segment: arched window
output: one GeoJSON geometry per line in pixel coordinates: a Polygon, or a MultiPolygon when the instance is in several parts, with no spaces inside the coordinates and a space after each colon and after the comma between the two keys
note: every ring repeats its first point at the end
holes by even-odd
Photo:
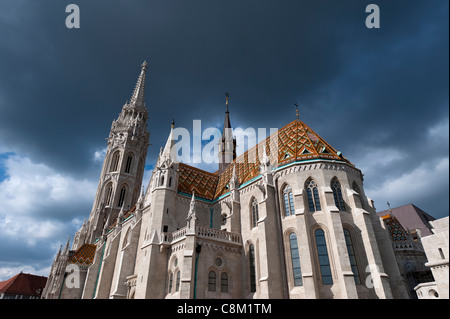
{"type": "Polygon", "coordinates": [[[305,184],[309,206],[309,208],[310,212],[321,211],[321,206],[320,201],[317,184],[314,180],[310,178],[305,184]]]}
{"type": "Polygon", "coordinates": [[[173,274],[171,271],[169,274],[169,280],[168,293],[171,293],[173,280],[173,274]]]}
{"type": "Polygon", "coordinates": [[[215,271],[211,270],[208,275],[208,291],[215,292],[216,290],[216,275],[215,271]]]}
{"type": "Polygon", "coordinates": [[[172,183],[172,177],[170,177],[169,180],[168,187],[171,187],[172,183]]]}
{"type": "Polygon", "coordinates": [[[358,268],[357,263],[355,252],[350,232],[348,229],[344,229],[344,234],[347,248],[351,267],[353,274],[354,274],[355,284],[361,284],[361,280],[358,268]]]}
{"type": "Polygon", "coordinates": [[[222,272],[221,277],[221,292],[224,293],[228,293],[228,274],[226,272],[222,272]]]}
{"type": "Polygon", "coordinates": [[[176,286],[175,291],[177,292],[179,291],[180,281],[180,271],[177,271],[176,276],[176,286]]]}
{"type": "Polygon", "coordinates": [[[116,172],[118,168],[118,164],[120,159],[120,151],[116,151],[113,155],[112,158],[109,172],[116,172]]]}
{"type": "Polygon", "coordinates": [[[124,203],[126,195],[126,190],[127,192],[126,186],[123,186],[120,192],[120,194],[118,203],[118,207],[122,207],[124,203]]]}
{"type": "Polygon", "coordinates": [[[299,253],[297,239],[297,235],[296,237],[295,233],[291,233],[289,237],[290,241],[290,248],[293,272],[294,286],[301,286],[303,285],[302,278],[299,253]]]}
{"type": "Polygon", "coordinates": [[[107,207],[111,206],[112,189],[112,183],[109,183],[106,188],[105,197],[105,202],[104,202],[107,207]]]}
{"type": "Polygon", "coordinates": [[[333,284],[332,276],[331,271],[331,266],[329,260],[326,242],[324,231],[321,229],[317,229],[315,232],[315,236],[317,248],[319,263],[321,276],[323,285],[329,285],[333,284]]]}
{"type": "Polygon", "coordinates": [[[249,247],[249,260],[250,280],[250,291],[252,292],[256,292],[256,282],[255,255],[254,245],[252,243],[249,247]]]}
{"type": "Polygon", "coordinates": [[[251,205],[252,219],[252,227],[256,227],[258,225],[259,215],[258,207],[258,203],[256,199],[257,198],[253,198],[251,205]]]}
{"type": "Polygon", "coordinates": [[[160,186],[163,186],[164,184],[164,175],[162,175],[160,181],[160,186]]]}
{"type": "Polygon", "coordinates": [[[294,215],[295,213],[294,207],[293,196],[291,188],[289,185],[286,185],[283,190],[284,201],[285,207],[285,216],[287,216],[294,215]]]}
{"type": "Polygon", "coordinates": [[[133,159],[133,157],[130,153],[130,155],[128,155],[125,169],[125,173],[129,173],[131,172],[131,168],[133,159]]]}
{"type": "Polygon", "coordinates": [[[337,208],[341,211],[345,211],[345,204],[342,195],[341,187],[339,182],[337,178],[333,178],[333,179],[331,182],[331,186],[333,193],[335,204],[337,208]]]}

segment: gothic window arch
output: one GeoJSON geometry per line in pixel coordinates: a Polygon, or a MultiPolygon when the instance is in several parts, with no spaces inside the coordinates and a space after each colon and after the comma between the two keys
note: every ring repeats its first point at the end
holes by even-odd
{"type": "Polygon", "coordinates": [[[105,190],[105,194],[104,201],[106,207],[112,206],[111,205],[112,190],[113,184],[111,182],[106,186],[105,190]]]}
{"type": "Polygon", "coordinates": [[[179,269],[176,273],[176,277],[175,290],[177,292],[179,291],[180,281],[180,273],[179,269]]]}
{"type": "Polygon", "coordinates": [[[160,186],[163,186],[164,184],[164,175],[162,175],[160,181],[160,186]]]}
{"type": "Polygon", "coordinates": [[[133,154],[131,153],[129,153],[127,157],[127,159],[124,172],[129,174],[130,173],[131,173],[132,164],[133,162],[133,154]]]}
{"type": "Polygon", "coordinates": [[[361,280],[359,271],[356,257],[355,250],[352,238],[351,233],[348,229],[344,228],[344,232],[345,240],[349,257],[351,268],[354,275],[355,284],[361,284],[361,280]]]}
{"type": "Polygon", "coordinates": [[[256,198],[253,197],[251,201],[251,227],[253,228],[257,226],[258,224],[259,216],[259,212],[258,203],[256,199],[256,198]]]}
{"type": "Polygon", "coordinates": [[[293,231],[289,236],[291,262],[293,274],[294,286],[303,286],[302,276],[298,246],[297,237],[296,235],[293,231]]]}
{"type": "Polygon", "coordinates": [[[311,178],[310,178],[305,182],[305,187],[307,195],[310,213],[311,212],[321,211],[321,206],[317,183],[311,178]]]}
{"type": "Polygon", "coordinates": [[[222,272],[221,275],[221,292],[224,293],[228,293],[228,276],[227,272],[222,272]]]}
{"type": "Polygon", "coordinates": [[[293,197],[293,195],[291,187],[288,185],[286,185],[283,189],[283,195],[285,207],[285,216],[288,216],[296,214],[295,213],[293,197]]]}
{"type": "Polygon", "coordinates": [[[122,207],[125,201],[127,192],[127,187],[124,185],[121,189],[118,202],[118,207],[122,207]]]}
{"type": "Polygon", "coordinates": [[[256,272],[255,253],[255,249],[253,244],[250,244],[249,249],[249,262],[250,282],[250,292],[256,292],[256,272]]]}
{"type": "Polygon", "coordinates": [[[333,283],[332,275],[331,270],[331,265],[329,259],[327,245],[324,231],[320,228],[315,231],[315,238],[318,257],[321,277],[322,283],[324,285],[332,285],[333,283]]]}
{"type": "Polygon", "coordinates": [[[120,152],[118,149],[117,151],[113,153],[112,159],[111,161],[110,168],[109,172],[116,172],[118,170],[118,166],[120,158],[120,152]]]}
{"type": "Polygon", "coordinates": [[[208,291],[213,292],[217,291],[216,290],[216,286],[217,276],[215,271],[214,270],[210,270],[208,274],[208,291]]]}
{"type": "Polygon", "coordinates": [[[336,207],[341,211],[346,211],[345,207],[345,203],[343,199],[342,194],[341,186],[339,181],[336,177],[332,179],[331,183],[331,187],[333,192],[334,200],[336,207]]]}

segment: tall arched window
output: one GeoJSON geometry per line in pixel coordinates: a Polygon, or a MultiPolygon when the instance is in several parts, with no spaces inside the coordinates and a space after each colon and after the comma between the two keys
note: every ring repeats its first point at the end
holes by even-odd
{"type": "Polygon", "coordinates": [[[258,225],[259,215],[258,207],[258,203],[256,199],[257,198],[253,198],[252,202],[251,203],[252,221],[252,227],[256,227],[258,225]]]}
{"type": "Polygon", "coordinates": [[[180,281],[180,271],[177,271],[176,276],[176,286],[175,290],[176,292],[179,291],[180,281]]]}
{"type": "Polygon", "coordinates": [[[318,255],[320,270],[323,285],[329,285],[333,284],[330,261],[329,260],[326,242],[324,231],[321,229],[317,229],[315,232],[315,236],[318,255]]]}
{"type": "Polygon", "coordinates": [[[310,212],[321,211],[321,206],[320,201],[317,184],[314,180],[310,178],[306,181],[305,186],[306,189],[310,212]]]}
{"type": "Polygon", "coordinates": [[[337,178],[333,178],[331,182],[331,186],[333,193],[335,204],[337,208],[341,211],[345,211],[345,204],[342,195],[341,187],[339,182],[337,178]]]}
{"type": "Polygon", "coordinates": [[[353,274],[354,274],[355,284],[361,284],[360,274],[358,269],[356,257],[350,232],[348,229],[344,229],[344,234],[347,248],[351,267],[353,274]]]}
{"type": "Polygon", "coordinates": [[[109,172],[116,172],[118,168],[118,164],[120,159],[120,151],[116,151],[113,155],[112,158],[109,172]]]}
{"type": "Polygon", "coordinates": [[[130,153],[130,155],[128,155],[126,164],[125,169],[125,173],[129,173],[131,172],[131,168],[133,159],[133,157],[130,153]]]}
{"type": "Polygon", "coordinates": [[[211,270],[208,275],[208,291],[215,292],[216,290],[216,275],[215,271],[211,270]]]}
{"type": "Polygon", "coordinates": [[[291,186],[287,185],[286,185],[283,190],[283,194],[285,207],[285,216],[295,215],[293,196],[291,186]]]}
{"type": "Polygon", "coordinates": [[[126,196],[126,190],[127,192],[126,186],[123,186],[120,192],[119,200],[118,203],[118,207],[122,207],[124,203],[126,196]]]}
{"type": "Polygon", "coordinates": [[[295,233],[291,233],[289,237],[290,243],[290,248],[292,264],[294,282],[294,286],[301,286],[303,285],[300,261],[299,252],[298,248],[297,237],[295,233]]]}
{"type": "Polygon", "coordinates": [[[226,272],[222,272],[221,277],[221,292],[224,293],[228,293],[228,274],[226,272]]]}
{"type": "Polygon", "coordinates": [[[256,292],[256,278],[255,259],[255,253],[254,246],[252,243],[249,247],[249,260],[250,280],[250,291],[252,292],[256,292]]]}
{"type": "Polygon", "coordinates": [[[111,206],[112,189],[112,183],[109,183],[106,188],[105,195],[105,199],[104,197],[105,202],[105,206],[111,206]]]}

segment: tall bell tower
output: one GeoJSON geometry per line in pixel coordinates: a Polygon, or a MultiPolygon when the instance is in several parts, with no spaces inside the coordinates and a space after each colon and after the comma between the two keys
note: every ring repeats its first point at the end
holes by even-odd
{"type": "Polygon", "coordinates": [[[93,243],[101,234],[107,220],[111,222],[117,217],[121,209],[127,210],[132,208],[138,200],[144,172],[145,162],[150,134],[147,129],[148,112],[144,102],[145,92],[146,72],[149,65],[144,61],[134,90],[130,101],[125,103],[117,119],[112,122],[111,130],[107,142],[107,149],[96,195],[87,225],[86,243],[93,243]]]}

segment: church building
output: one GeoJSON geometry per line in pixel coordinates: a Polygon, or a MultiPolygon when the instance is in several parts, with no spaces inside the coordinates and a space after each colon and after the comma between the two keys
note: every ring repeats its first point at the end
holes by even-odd
{"type": "Polygon", "coordinates": [[[376,212],[373,201],[365,195],[362,172],[307,125],[299,117],[241,155],[236,155],[236,139],[232,132],[227,96],[223,133],[218,147],[219,165],[217,172],[208,172],[179,161],[174,146],[174,122],[168,130],[167,142],[160,152],[148,185],[142,185],[145,164],[150,135],[147,129],[148,110],[145,103],[145,85],[148,66],[144,61],[131,100],[125,104],[117,120],[113,121],[107,142],[107,150],[91,213],[75,236],[70,248],[70,241],[56,254],[42,297],[50,299],[139,299],[188,298],[195,299],[236,298],[363,299],[408,298],[408,293],[398,267],[388,232],[376,212]]]}

